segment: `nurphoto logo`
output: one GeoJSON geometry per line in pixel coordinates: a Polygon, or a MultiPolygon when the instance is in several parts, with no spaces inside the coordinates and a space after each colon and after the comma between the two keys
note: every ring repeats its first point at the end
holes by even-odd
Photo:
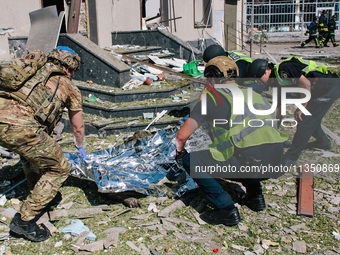
{"type": "MultiPolygon", "coordinates": [[[[211,97],[216,105],[217,105],[216,101],[211,91],[216,95],[222,107],[222,102],[218,94],[215,89],[222,89],[232,95],[233,100],[232,115],[245,115],[245,98],[244,94],[240,88],[232,84],[215,84],[214,87],[210,85],[206,89],[202,89],[207,93],[203,93],[201,97],[201,115],[207,115],[207,94],[211,97]]],[[[308,102],[311,98],[311,94],[309,90],[303,88],[295,87],[282,87],[281,90],[281,116],[285,116],[287,113],[287,105],[294,105],[305,115],[311,115],[311,113],[307,110],[303,104],[308,102]],[[303,94],[306,96],[302,98],[286,98],[291,93],[298,93],[303,94]]],[[[247,100],[248,104],[249,112],[254,115],[269,115],[274,114],[278,105],[278,88],[273,88],[272,103],[271,107],[268,109],[255,109],[253,101],[253,93],[252,88],[247,88],[247,100]]],[[[297,121],[293,119],[289,118],[279,119],[272,118],[270,119],[261,120],[255,119],[250,119],[248,122],[248,126],[253,127],[260,127],[266,124],[264,122],[270,122],[273,127],[276,126],[276,122],[281,121],[281,125],[285,127],[293,127],[297,125],[297,121]],[[286,122],[293,122],[293,125],[285,125],[286,122]]],[[[214,126],[217,124],[227,124],[229,120],[217,119],[214,122],[214,126]]],[[[243,122],[235,123],[229,123],[232,124],[242,124],[246,125],[245,120],[243,122]]]]}

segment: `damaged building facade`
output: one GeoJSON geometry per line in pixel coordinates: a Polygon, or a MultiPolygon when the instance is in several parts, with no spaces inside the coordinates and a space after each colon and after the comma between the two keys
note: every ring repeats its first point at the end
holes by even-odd
{"type": "MultiPolygon", "coordinates": [[[[106,47],[114,44],[115,34],[122,31],[134,32],[139,31],[163,29],[177,37],[188,43],[188,47],[198,48],[200,50],[215,41],[229,49],[235,49],[241,45],[241,40],[242,20],[245,19],[246,7],[246,1],[202,0],[183,1],[177,0],[127,0],[123,1],[113,0],[80,0],[81,4],[79,28],[79,32],[87,36],[95,43],[102,47],[106,47]],[[224,30],[228,30],[229,40],[224,39],[227,37],[224,30]]],[[[1,16],[0,47],[0,58],[7,58],[11,55],[8,45],[8,38],[23,37],[27,37],[30,29],[30,24],[29,13],[38,9],[53,5],[57,6],[58,13],[64,11],[66,16],[61,29],[61,33],[67,32],[68,19],[75,13],[70,15],[71,1],[59,0],[35,0],[29,1],[19,0],[14,2],[10,2],[3,0],[0,1],[4,15],[1,16]]]]}

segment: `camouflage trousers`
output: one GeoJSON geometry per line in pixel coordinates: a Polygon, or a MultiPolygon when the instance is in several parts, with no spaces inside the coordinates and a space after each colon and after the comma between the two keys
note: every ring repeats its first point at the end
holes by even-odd
{"type": "Polygon", "coordinates": [[[37,127],[18,126],[0,123],[0,145],[7,148],[12,151],[19,154],[21,157],[24,171],[30,191],[30,193],[22,205],[19,212],[21,214],[21,218],[26,221],[31,220],[43,210],[46,206],[56,195],[59,189],[68,176],[71,170],[67,161],[59,144],[44,131],[37,132],[37,127]]]}

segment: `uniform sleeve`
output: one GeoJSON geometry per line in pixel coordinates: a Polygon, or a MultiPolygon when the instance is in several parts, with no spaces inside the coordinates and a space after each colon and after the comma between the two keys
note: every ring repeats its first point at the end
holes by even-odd
{"type": "Polygon", "coordinates": [[[69,110],[73,111],[77,111],[82,110],[82,98],[80,90],[75,86],[71,85],[70,86],[69,92],[70,92],[66,102],[66,106],[69,110]]]}
{"type": "Polygon", "coordinates": [[[307,65],[301,64],[303,63],[292,61],[288,61],[290,62],[285,62],[280,64],[278,72],[279,72],[281,78],[286,79],[290,79],[291,83],[295,85],[297,85],[299,80],[301,77],[301,76],[305,74],[303,70],[307,65]]]}

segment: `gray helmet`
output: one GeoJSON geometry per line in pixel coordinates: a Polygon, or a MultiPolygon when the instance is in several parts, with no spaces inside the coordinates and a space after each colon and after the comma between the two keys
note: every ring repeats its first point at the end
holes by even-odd
{"type": "Polygon", "coordinates": [[[225,51],[222,46],[221,46],[217,44],[213,44],[213,45],[208,46],[205,50],[203,54],[203,58],[204,62],[208,63],[210,60],[218,56],[227,56],[226,52],[225,51]]]}
{"type": "Polygon", "coordinates": [[[265,73],[267,69],[268,65],[268,60],[264,59],[255,59],[250,65],[247,72],[246,77],[251,78],[261,78],[265,73]]]}

